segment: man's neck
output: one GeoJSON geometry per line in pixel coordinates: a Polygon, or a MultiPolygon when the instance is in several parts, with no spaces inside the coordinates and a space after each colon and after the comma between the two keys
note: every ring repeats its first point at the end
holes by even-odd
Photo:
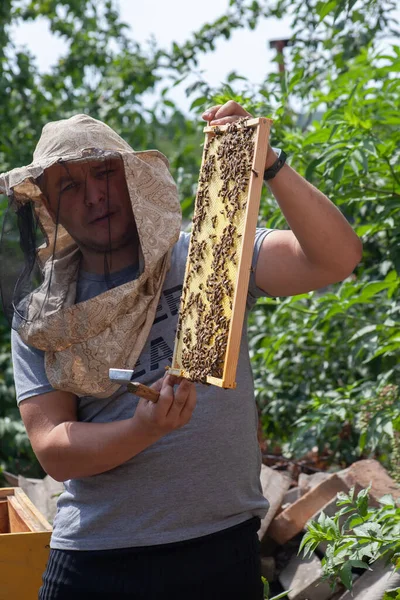
{"type": "Polygon", "coordinates": [[[134,265],[138,265],[139,257],[138,247],[133,247],[131,245],[106,253],[94,252],[89,249],[81,247],[82,256],[81,263],[81,267],[82,271],[101,275],[105,273],[105,265],[108,264],[108,272],[111,273],[120,271],[126,267],[134,265]]]}

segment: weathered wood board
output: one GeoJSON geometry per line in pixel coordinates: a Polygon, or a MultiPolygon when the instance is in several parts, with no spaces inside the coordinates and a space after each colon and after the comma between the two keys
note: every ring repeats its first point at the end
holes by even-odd
{"type": "Polygon", "coordinates": [[[37,600],[38,592],[42,582],[42,575],[45,569],[49,554],[49,546],[52,527],[31,502],[21,488],[0,488],[0,600],[20,599],[27,600],[37,600]]]}

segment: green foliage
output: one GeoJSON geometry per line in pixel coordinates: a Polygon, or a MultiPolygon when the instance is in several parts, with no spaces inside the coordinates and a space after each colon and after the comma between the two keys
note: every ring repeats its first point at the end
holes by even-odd
{"type": "MultiPolygon", "coordinates": [[[[353,569],[370,569],[374,562],[379,559],[384,559],[396,569],[400,569],[400,507],[389,494],[380,499],[378,508],[369,506],[369,488],[361,490],[356,497],[354,487],[348,494],[338,493],[336,505],[340,507],[333,518],[322,512],[317,521],[311,521],[307,527],[307,531],[302,540],[299,551],[303,550],[304,556],[311,555],[318,545],[323,542],[327,544],[325,556],[322,562],[324,576],[334,583],[338,578],[348,589],[352,589],[352,580],[353,569]]],[[[398,593],[399,589],[394,591],[398,593]]]]}
{"type": "MultiPolygon", "coordinates": [[[[393,74],[400,69],[400,50],[395,47],[383,54],[369,47],[347,62],[345,71],[328,74],[322,87],[309,92],[309,114],[325,108],[322,118],[282,132],[285,146],[292,149],[292,162],[300,172],[339,205],[365,243],[363,261],[349,280],[328,290],[289,299],[267,300],[260,304],[253,317],[251,339],[259,399],[264,411],[265,430],[294,454],[302,453],[313,444],[328,451],[332,461],[348,464],[362,453],[379,451],[371,441],[371,426],[367,436],[359,420],[359,410],[373,398],[378,398],[384,386],[391,385],[398,389],[400,377],[399,365],[400,341],[399,331],[400,297],[399,279],[400,199],[400,179],[395,169],[399,161],[400,123],[397,108],[399,93],[393,74]],[[267,331],[266,335],[255,335],[261,331],[267,331]]],[[[264,223],[272,227],[281,226],[280,214],[268,199],[263,208],[264,223]]],[[[384,438],[398,436],[400,423],[395,418],[383,433],[384,438]]],[[[387,454],[381,457],[386,463],[390,462],[387,454]]],[[[382,433],[377,427],[375,437],[382,433]]]]}

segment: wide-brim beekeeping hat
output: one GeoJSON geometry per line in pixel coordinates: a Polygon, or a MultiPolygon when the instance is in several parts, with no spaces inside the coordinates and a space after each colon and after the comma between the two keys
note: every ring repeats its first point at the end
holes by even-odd
{"type": "MultiPolygon", "coordinates": [[[[152,325],[162,287],[169,265],[170,251],[180,235],[181,213],[176,186],[170,173],[166,157],[156,150],[136,152],[109,126],[83,113],[67,119],[49,123],[44,128],[30,164],[0,175],[0,192],[9,196],[9,213],[16,215],[20,224],[28,214],[31,225],[20,227],[21,245],[28,260],[17,279],[13,294],[14,323],[25,342],[46,352],[45,364],[47,376],[54,387],[82,395],[107,396],[118,388],[108,380],[108,369],[114,366],[121,367],[134,365],[142,349],[152,325]],[[55,223],[48,211],[40,180],[46,170],[57,163],[68,163],[72,161],[105,160],[117,157],[123,161],[127,187],[139,238],[142,269],[137,279],[75,305],[76,283],[80,259],[79,247],[68,232],[60,223],[55,223]],[[22,239],[33,223],[42,232],[42,244],[34,250],[34,262],[30,255],[33,237],[22,239]],[[27,279],[31,282],[34,264],[40,268],[42,281],[38,287],[25,294],[20,292],[28,291],[27,279]]],[[[7,277],[7,267],[3,260],[1,281],[7,277]]]]}

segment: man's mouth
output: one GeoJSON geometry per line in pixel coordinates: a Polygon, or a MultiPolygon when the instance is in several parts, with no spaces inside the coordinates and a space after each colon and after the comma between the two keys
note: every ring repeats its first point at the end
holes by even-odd
{"type": "Polygon", "coordinates": [[[115,213],[110,211],[93,218],[89,223],[90,224],[95,224],[103,222],[106,220],[110,219],[115,213]]]}

